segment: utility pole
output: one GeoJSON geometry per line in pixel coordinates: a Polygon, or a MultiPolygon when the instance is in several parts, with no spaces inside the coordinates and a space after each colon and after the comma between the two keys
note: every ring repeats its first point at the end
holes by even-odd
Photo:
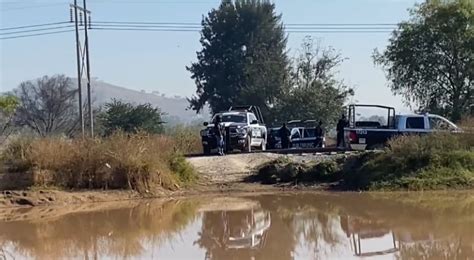
{"type": "MultiPolygon", "coordinates": [[[[76,46],[77,68],[77,73],[78,91],[79,113],[82,137],[84,138],[85,134],[85,129],[83,112],[82,95],[82,91],[81,80],[82,76],[81,69],[81,55],[79,37],[78,15],[77,8],[77,0],[74,0],[74,16],[75,28],[76,46]]],[[[72,19],[72,14],[71,16],[71,21],[72,19]]]]}
{"type": "Polygon", "coordinates": [[[88,32],[88,26],[90,26],[90,11],[86,9],[86,0],[83,0],[84,7],[77,5],[77,0],[74,0],[74,3],[69,6],[74,9],[76,40],[77,63],[78,77],[79,103],[80,108],[79,112],[80,116],[82,137],[86,136],[85,135],[85,128],[83,108],[82,91],[82,70],[85,66],[86,71],[87,83],[87,103],[90,127],[90,137],[94,137],[94,128],[93,117],[92,104],[90,80],[90,66],[89,55],[88,32]],[[83,53],[81,51],[81,47],[79,33],[79,26],[82,26],[82,15],[84,15],[84,37],[85,39],[84,46],[85,58],[83,53]],[[78,19],[78,13],[80,18],[78,19]],[[80,20],[81,24],[78,24],[80,20]]]}
{"type": "MultiPolygon", "coordinates": [[[[87,15],[91,12],[84,14],[85,40],[85,44],[86,62],[87,62],[86,66],[87,70],[86,74],[87,76],[87,87],[88,109],[89,115],[90,131],[90,135],[92,139],[94,136],[94,124],[93,117],[92,102],[91,98],[90,73],[90,68],[89,51],[88,30],[88,29],[90,25],[90,16],[87,15]]],[[[83,7],[86,11],[87,12],[86,1],[87,0],[83,0],[83,7]]]]}

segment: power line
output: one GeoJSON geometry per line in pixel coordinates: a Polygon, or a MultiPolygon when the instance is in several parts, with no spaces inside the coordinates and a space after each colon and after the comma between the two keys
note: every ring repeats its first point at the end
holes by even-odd
{"type": "Polygon", "coordinates": [[[90,28],[93,30],[100,30],[119,31],[148,31],[167,32],[198,32],[201,30],[195,29],[185,29],[187,28],[179,29],[175,29],[169,28],[171,29],[163,28],[118,28],[113,28],[95,27],[90,28]]]}
{"type": "Polygon", "coordinates": [[[113,1],[97,0],[93,2],[90,3],[93,4],[219,4],[220,1],[157,1],[119,1],[121,0],[113,1]]]}
{"type": "Polygon", "coordinates": [[[73,32],[75,30],[61,30],[63,31],[47,32],[34,34],[30,34],[17,36],[4,37],[0,38],[0,40],[4,40],[11,39],[19,38],[32,37],[45,35],[56,34],[69,32],[73,32]]]}
{"type": "MultiPolygon", "coordinates": [[[[399,24],[393,23],[285,23],[284,25],[285,27],[298,26],[322,26],[320,27],[327,26],[332,26],[337,27],[341,26],[360,27],[381,26],[386,27],[394,27],[399,24]]],[[[127,21],[94,21],[94,23],[107,24],[120,24],[153,25],[197,25],[201,26],[201,23],[191,22],[149,22],[127,21]]]]}
{"type": "Polygon", "coordinates": [[[41,24],[29,25],[14,27],[0,28],[0,31],[5,30],[13,30],[29,28],[40,27],[53,25],[57,25],[61,24],[70,23],[65,21],[66,22],[59,22],[49,23],[41,24]]]}
{"type": "Polygon", "coordinates": [[[0,36],[5,35],[18,34],[30,32],[43,31],[59,29],[74,27],[72,25],[68,25],[66,26],[61,26],[46,28],[35,29],[29,30],[16,31],[12,32],[0,33],[0,36]]]}
{"type": "MultiPolygon", "coordinates": [[[[132,28],[130,29],[137,28],[151,28],[160,29],[165,28],[188,29],[202,29],[202,26],[196,26],[174,25],[139,25],[131,24],[133,25],[119,24],[108,24],[92,23],[91,26],[95,26],[109,28],[132,28]]],[[[287,27],[288,30],[387,30],[392,28],[380,27],[327,27],[323,26],[305,27],[299,26],[301,27],[287,27]]]]}
{"type": "MultiPolygon", "coordinates": [[[[115,28],[95,27],[90,28],[93,30],[117,31],[140,31],[144,32],[148,31],[163,32],[201,32],[197,29],[190,29],[182,28],[184,29],[152,28],[115,28]]],[[[387,30],[286,30],[287,33],[389,33],[393,31],[387,30]]]]}
{"type": "Polygon", "coordinates": [[[283,25],[298,26],[363,26],[361,27],[370,26],[396,26],[399,24],[393,23],[289,23],[283,25]]]}
{"type": "Polygon", "coordinates": [[[120,25],[106,24],[102,24],[92,23],[91,26],[105,27],[108,28],[120,27],[125,28],[168,28],[187,29],[200,29],[203,27],[197,26],[192,26],[172,25],[120,25]]]}
{"type": "MultiPolygon", "coordinates": [[[[333,23],[329,24],[315,23],[296,23],[292,24],[285,24],[285,32],[290,33],[351,33],[387,33],[392,32],[395,28],[387,27],[395,24],[381,23],[333,23]]],[[[199,23],[183,22],[140,22],[134,21],[130,22],[120,21],[99,21],[90,24],[91,29],[107,31],[135,31],[176,32],[197,32],[201,31],[202,27],[199,23]]],[[[51,27],[51,26],[70,23],[65,21],[63,22],[58,22],[20,26],[14,27],[0,28],[0,36],[3,35],[12,35],[14,36],[2,37],[1,39],[11,39],[37,36],[58,33],[56,32],[51,32],[35,34],[15,35],[20,34],[39,31],[45,31],[54,30],[72,27],[72,25],[51,27]],[[29,29],[31,28],[37,28],[39,29],[21,30],[19,29],[29,29]],[[13,31],[11,32],[1,32],[2,31],[13,31]]],[[[59,33],[66,32],[69,30],[59,31],[59,33]]]]}
{"type": "MultiPolygon", "coordinates": [[[[160,26],[160,27],[179,28],[184,27],[201,28],[201,23],[181,22],[137,22],[99,21],[95,21],[93,25],[98,25],[104,27],[118,27],[120,24],[124,27],[156,27],[160,26]]],[[[306,24],[285,24],[285,28],[294,29],[300,29],[298,28],[306,29],[319,28],[338,29],[343,27],[349,29],[393,29],[382,27],[396,24],[382,24],[378,23],[366,24],[347,23],[343,24],[327,24],[315,23],[311,24],[310,23],[306,24]]],[[[29,25],[13,27],[1,28],[0,27],[0,31],[14,30],[30,28],[41,27],[53,25],[66,24],[71,22],[63,21],[65,22],[59,22],[40,24],[29,25]]]]}
{"type": "Polygon", "coordinates": [[[94,23],[107,24],[135,24],[139,25],[141,24],[146,25],[150,24],[148,25],[201,25],[200,23],[188,22],[139,22],[133,21],[129,22],[121,21],[94,21],[94,23]]]}

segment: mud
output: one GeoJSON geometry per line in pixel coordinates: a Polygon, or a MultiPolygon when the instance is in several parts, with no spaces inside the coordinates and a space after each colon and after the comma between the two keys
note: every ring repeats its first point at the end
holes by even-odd
{"type": "MultiPolygon", "coordinates": [[[[295,162],[304,163],[314,163],[332,159],[340,155],[308,154],[298,154],[286,155],[267,153],[256,153],[254,154],[237,154],[222,156],[217,156],[195,157],[187,159],[195,169],[199,177],[197,183],[189,187],[182,187],[178,190],[172,191],[161,189],[152,190],[147,193],[140,193],[133,191],[124,190],[68,191],[36,188],[32,190],[4,190],[0,189],[0,208],[19,207],[44,206],[76,205],[86,203],[90,203],[131,200],[146,198],[164,198],[190,196],[205,194],[247,192],[259,192],[289,190],[301,189],[303,187],[283,186],[272,186],[249,182],[248,177],[252,175],[261,165],[279,158],[284,158],[295,162]]],[[[310,186],[303,189],[319,190],[325,188],[321,186],[310,186]]]]}

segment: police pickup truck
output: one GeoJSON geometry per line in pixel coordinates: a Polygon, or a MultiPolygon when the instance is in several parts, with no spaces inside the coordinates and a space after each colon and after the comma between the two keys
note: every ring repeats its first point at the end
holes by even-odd
{"type": "Polygon", "coordinates": [[[304,120],[306,121],[298,120],[288,121],[287,125],[291,130],[290,140],[292,148],[325,148],[325,138],[323,135],[321,140],[318,147],[317,143],[316,128],[317,123],[316,120],[304,120]]]}
{"type": "MultiPolygon", "coordinates": [[[[290,148],[325,148],[325,139],[324,135],[319,143],[319,146],[317,146],[316,128],[317,120],[292,120],[286,123],[290,131],[290,148]]],[[[279,131],[280,127],[269,128],[268,145],[270,149],[281,149],[281,139],[279,135],[279,131]]]]}
{"type": "Polygon", "coordinates": [[[203,126],[207,127],[200,132],[202,143],[204,154],[210,154],[212,150],[217,148],[217,142],[213,130],[215,120],[217,116],[221,116],[221,124],[225,129],[225,148],[226,152],[232,151],[236,149],[241,151],[250,152],[254,149],[266,150],[267,142],[267,129],[264,124],[263,117],[259,108],[255,106],[238,106],[236,107],[232,107],[227,111],[218,113],[213,116],[211,123],[205,122],[203,126]]]}
{"type": "Polygon", "coordinates": [[[357,105],[349,105],[349,126],[344,129],[346,143],[349,148],[356,150],[377,149],[385,146],[388,140],[398,135],[411,134],[424,134],[441,131],[448,132],[461,132],[460,128],[442,116],[431,114],[395,115],[395,109],[392,107],[376,105],[357,105]],[[356,108],[377,108],[387,110],[387,119],[385,124],[378,121],[356,120],[356,108]]]}

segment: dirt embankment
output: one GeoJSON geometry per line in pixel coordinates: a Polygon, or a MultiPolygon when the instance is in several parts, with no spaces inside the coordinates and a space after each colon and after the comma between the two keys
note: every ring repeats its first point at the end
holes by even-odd
{"type": "Polygon", "coordinates": [[[284,157],[295,162],[305,163],[316,162],[327,160],[334,156],[329,155],[315,154],[286,155],[267,153],[255,153],[253,154],[239,154],[223,156],[212,156],[187,158],[188,162],[193,166],[199,175],[199,179],[197,184],[191,187],[185,187],[175,191],[171,191],[160,189],[146,194],[142,194],[134,191],[122,190],[72,191],[48,190],[41,190],[7,191],[9,190],[0,191],[0,208],[7,208],[21,206],[28,206],[75,205],[87,203],[105,202],[112,201],[122,201],[146,198],[173,197],[215,193],[248,192],[256,192],[280,190],[282,188],[273,186],[247,182],[244,180],[251,175],[262,165],[273,160],[284,157]]]}
{"type": "Polygon", "coordinates": [[[200,157],[189,158],[188,161],[193,166],[200,176],[207,180],[209,184],[225,184],[243,182],[245,178],[253,174],[258,168],[264,164],[279,158],[285,158],[297,163],[310,163],[319,162],[333,158],[333,155],[317,154],[288,154],[288,155],[268,153],[255,153],[253,154],[238,154],[222,156],[200,157]]]}

